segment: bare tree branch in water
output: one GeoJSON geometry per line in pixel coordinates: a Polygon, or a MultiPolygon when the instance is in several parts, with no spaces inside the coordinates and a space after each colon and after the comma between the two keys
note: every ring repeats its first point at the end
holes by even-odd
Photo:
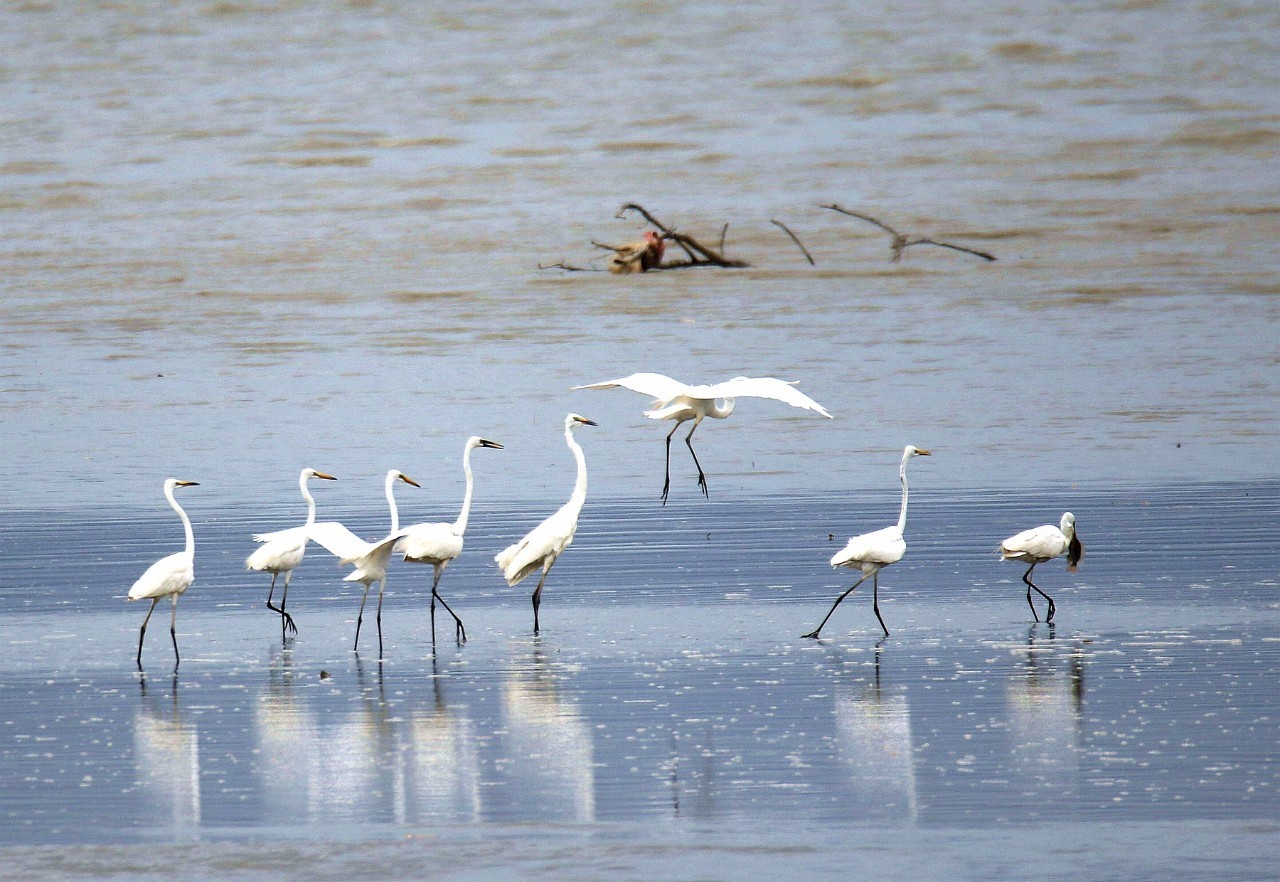
{"type": "Polygon", "coordinates": [[[770,222],[780,228],[786,233],[802,252],[811,265],[817,265],[807,249],[792,230],[780,221],[774,219],[770,222]]]}
{"type": "Polygon", "coordinates": [[[892,252],[891,262],[898,262],[905,248],[917,245],[932,245],[974,255],[988,261],[996,261],[996,257],[989,253],[925,237],[912,238],[908,235],[897,230],[872,216],[847,209],[833,203],[829,205],[821,205],[820,207],[838,212],[870,223],[883,230],[892,236],[891,248],[892,252]]]}
{"type": "Polygon", "coordinates": [[[720,251],[705,245],[692,236],[682,233],[660,221],[641,205],[634,203],[629,203],[622,205],[615,217],[624,218],[628,212],[637,212],[650,224],[662,232],[661,238],[676,243],[688,256],[688,261],[674,261],[659,264],[656,268],[662,270],[702,266],[713,266],[729,268],[743,268],[750,265],[745,262],[726,258],[723,254],[724,249],[723,238],[727,230],[727,223],[722,230],[720,251]]]}
{"type": "Polygon", "coordinates": [[[594,268],[577,266],[569,264],[563,260],[550,264],[538,264],[538,269],[559,269],[571,272],[600,272],[601,270],[594,268]]]}

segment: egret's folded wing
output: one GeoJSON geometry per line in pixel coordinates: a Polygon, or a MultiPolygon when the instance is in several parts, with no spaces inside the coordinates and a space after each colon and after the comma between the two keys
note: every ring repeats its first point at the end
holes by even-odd
{"type": "Polygon", "coordinates": [[[789,382],[770,377],[751,378],[747,377],[737,377],[724,382],[701,387],[692,387],[698,397],[717,398],[761,397],[780,401],[795,407],[814,411],[831,419],[831,414],[815,401],[796,389],[794,382],[789,382]]]}
{"type": "Polygon", "coordinates": [[[314,523],[309,531],[309,537],[341,560],[358,558],[369,550],[370,544],[357,536],[339,522],[332,521],[314,523]]]}
{"type": "Polygon", "coordinates": [[[621,387],[650,396],[659,401],[665,403],[686,392],[689,387],[682,382],[658,373],[647,373],[641,372],[619,379],[573,387],[575,389],[603,389],[621,387]]]}

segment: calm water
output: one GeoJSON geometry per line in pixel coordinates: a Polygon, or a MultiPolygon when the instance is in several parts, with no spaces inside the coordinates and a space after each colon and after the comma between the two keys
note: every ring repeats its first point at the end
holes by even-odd
{"type": "Polygon", "coordinates": [[[1225,879],[1275,875],[1276,516],[1280,467],[1280,170],[1280,12],[1272,2],[927,3],[669,4],[124,3],[11,2],[0,10],[0,573],[1,873],[21,878],[239,877],[728,878],[764,871],[936,878],[1167,878],[1194,865],[1225,879]],[[385,528],[380,476],[396,466],[424,484],[399,494],[406,519],[452,519],[461,496],[460,447],[475,432],[507,445],[475,456],[477,505],[466,553],[445,578],[473,640],[430,654],[421,569],[393,572],[384,662],[349,652],[356,598],[319,552],[303,563],[293,594],[302,634],[284,649],[242,564],[250,533],[299,523],[298,469],[311,465],[340,478],[316,490],[322,512],[373,536],[385,528]],[[700,499],[686,450],[673,454],[672,504],[660,508],[663,427],[643,419],[641,395],[568,389],[642,369],[702,382],[746,373],[796,379],[836,420],[754,400],[697,433],[712,499],[700,499]],[[525,591],[506,589],[486,562],[569,493],[572,463],[558,433],[568,409],[601,423],[583,432],[592,486],[578,542],[557,568],[534,642],[525,591]],[[935,451],[912,465],[911,552],[886,575],[882,646],[865,597],[845,602],[822,645],[802,641],[843,583],[824,563],[840,539],[893,520],[898,452],[909,442],[935,451]],[[140,609],[120,599],[142,567],[181,541],[159,487],[168,474],[201,482],[183,498],[197,525],[199,578],[179,613],[182,673],[170,677],[163,625],[153,627],[145,681],[131,667],[140,609]],[[709,242],[751,267],[615,276],[539,269],[539,263],[604,264],[590,241],[625,242],[644,228],[614,212],[629,200],[709,242]],[[1060,622],[1031,628],[1014,565],[995,565],[989,549],[1014,530],[1055,519],[1068,507],[1078,515],[1089,554],[1079,574],[1042,567],[1060,622]],[[912,248],[894,264],[883,232],[817,206],[832,202],[1000,256],[993,264],[942,249],[912,248]],[[771,220],[786,222],[814,254],[812,267],[771,220]]]}

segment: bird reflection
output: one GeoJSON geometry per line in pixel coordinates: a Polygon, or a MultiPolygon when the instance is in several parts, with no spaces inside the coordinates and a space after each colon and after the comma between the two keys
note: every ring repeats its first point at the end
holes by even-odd
{"type": "Polygon", "coordinates": [[[409,737],[412,748],[412,804],[420,819],[440,819],[452,821],[474,821],[480,818],[480,760],[474,722],[464,714],[449,708],[444,697],[434,654],[432,660],[433,703],[431,708],[415,710],[409,719],[409,737]]]}
{"type": "Polygon", "coordinates": [[[840,757],[851,769],[853,789],[861,803],[880,817],[915,821],[918,815],[917,790],[909,703],[904,690],[881,686],[881,660],[884,644],[882,639],[875,647],[875,670],[873,683],[836,684],[834,696],[834,714],[840,757]]]}
{"type": "Polygon", "coordinates": [[[1075,785],[1078,773],[1084,681],[1083,649],[1078,643],[1065,652],[1055,641],[1055,630],[1050,624],[1047,638],[1040,637],[1035,627],[1030,630],[1026,641],[1025,660],[1011,675],[1006,692],[1011,753],[1010,760],[1013,773],[1028,778],[1034,786],[1063,790],[1075,785]]]}
{"type": "Polygon", "coordinates": [[[517,799],[532,819],[543,821],[591,821],[595,819],[593,748],[591,733],[575,701],[560,695],[558,687],[558,675],[550,668],[541,643],[535,643],[529,665],[513,667],[504,686],[503,705],[506,735],[510,743],[504,753],[511,758],[513,782],[518,789],[517,799]]]}
{"type": "Polygon", "coordinates": [[[313,797],[323,785],[320,766],[322,750],[313,710],[296,694],[297,674],[292,667],[293,651],[274,649],[268,668],[268,686],[259,698],[255,711],[256,742],[258,747],[258,770],[261,780],[264,806],[272,821],[277,823],[302,822],[310,816],[313,797]]]}
{"type": "Polygon", "coordinates": [[[200,771],[198,731],[195,726],[184,722],[178,700],[178,679],[175,671],[167,695],[155,693],[154,688],[149,688],[145,674],[140,677],[141,701],[134,717],[134,755],[140,788],[160,811],[169,813],[174,830],[195,830],[201,823],[200,771]]]}

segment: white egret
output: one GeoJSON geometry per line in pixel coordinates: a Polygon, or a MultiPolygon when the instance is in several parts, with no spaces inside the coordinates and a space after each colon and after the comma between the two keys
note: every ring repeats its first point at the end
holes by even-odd
{"type": "Polygon", "coordinates": [[[580,425],[596,426],[596,423],[575,413],[569,413],[564,420],[564,437],[577,462],[577,475],[575,485],[569,500],[556,512],[546,519],[523,538],[494,556],[509,586],[514,586],[540,567],[542,575],[532,596],[535,635],[539,632],[539,617],[540,596],[548,573],[560,555],[570,544],[575,534],[579,515],[586,499],[587,471],[583,450],[573,437],[573,429],[580,425]]]}
{"type": "Polygon", "coordinates": [[[621,387],[652,396],[655,400],[645,416],[657,420],[675,420],[675,425],[666,437],[666,459],[664,485],[661,497],[664,505],[668,497],[670,482],[670,446],[672,437],[683,422],[693,420],[693,425],[685,440],[698,472],[698,484],[705,496],[709,496],[706,477],[691,443],[692,436],[704,418],[725,419],[733,414],[737,397],[756,397],[777,400],[798,408],[815,411],[828,418],[832,417],[822,406],[794,388],[795,383],[768,377],[738,377],[712,385],[689,385],[658,373],[635,373],[625,378],[573,387],[577,389],[603,389],[621,387]]]}
{"type": "Polygon", "coordinates": [[[906,548],[904,537],[908,500],[908,486],[906,476],[906,467],[908,460],[916,456],[929,456],[930,451],[907,445],[904,449],[899,469],[902,496],[899,520],[896,525],[851,538],[845,547],[831,558],[831,566],[861,569],[862,577],[837,599],[817,629],[802,637],[817,638],[822,628],[841,602],[869,577],[873,578],[873,609],[886,637],[890,635],[878,608],[878,573],[880,569],[898,561],[904,556],[906,548]]]}
{"type": "Polygon", "coordinates": [[[433,564],[434,568],[431,605],[431,616],[433,645],[435,638],[435,608],[437,599],[455,620],[457,640],[466,641],[465,629],[460,619],[438,593],[438,584],[447,565],[461,554],[473,495],[473,475],[470,463],[470,452],[476,448],[503,449],[501,444],[473,435],[465,444],[463,458],[463,468],[466,485],[461,511],[454,523],[421,523],[405,528],[403,537],[395,547],[395,552],[403,554],[404,561],[433,564]]]}
{"type": "Polygon", "coordinates": [[[175,653],[175,668],[181,663],[176,638],[176,607],[179,596],[187,590],[194,580],[194,535],[190,519],[174,497],[175,487],[198,486],[197,482],[169,478],[164,483],[164,494],[170,505],[182,520],[185,533],[185,550],[167,556],[153,563],[133,585],[128,592],[127,600],[151,599],[151,606],[141,626],[136,661],[140,670],[143,641],[149,619],[159,600],[168,596],[173,604],[170,631],[175,653]]]}
{"type": "Polygon", "coordinates": [[[302,561],[309,538],[309,532],[315,523],[316,503],[307,486],[310,479],[337,480],[333,476],[310,468],[304,468],[299,475],[299,488],[308,508],[307,520],[303,526],[267,533],[253,535],[254,542],[264,543],[247,558],[246,567],[251,570],[269,572],[272,576],[266,607],[280,614],[282,625],[282,635],[286,629],[296,634],[297,628],[291,615],[286,612],[287,594],[292,572],[302,561]],[[272,604],[274,588],[278,577],[282,572],[284,576],[282,602],[278,608],[272,604]]]}
{"type": "Polygon", "coordinates": [[[377,620],[380,656],[382,652],[381,612],[385,589],[386,571],[395,543],[404,535],[399,529],[398,509],[395,502],[393,488],[397,479],[418,488],[418,483],[397,469],[388,470],[385,482],[385,492],[391,512],[391,529],[388,535],[377,542],[368,542],[358,537],[341,523],[334,521],[314,523],[309,532],[310,538],[338,557],[341,564],[353,564],[355,568],[343,581],[360,582],[365,586],[358,615],[353,649],[357,650],[363,612],[371,584],[376,581],[379,585],[377,620]]]}
{"type": "Polygon", "coordinates": [[[1032,610],[1035,621],[1040,622],[1030,594],[1033,588],[1049,602],[1045,622],[1052,622],[1056,609],[1053,599],[1031,581],[1030,576],[1036,565],[1056,558],[1066,553],[1069,571],[1075,571],[1078,563],[1083,558],[1084,548],[1077,534],[1074,515],[1070,512],[1065,512],[1059,525],[1046,524],[1020,532],[1003,541],[998,549],[1004,560],[1015,560],[1031,564],[1021,579],[1027,586],[1027,601],[1032,610]]]}

